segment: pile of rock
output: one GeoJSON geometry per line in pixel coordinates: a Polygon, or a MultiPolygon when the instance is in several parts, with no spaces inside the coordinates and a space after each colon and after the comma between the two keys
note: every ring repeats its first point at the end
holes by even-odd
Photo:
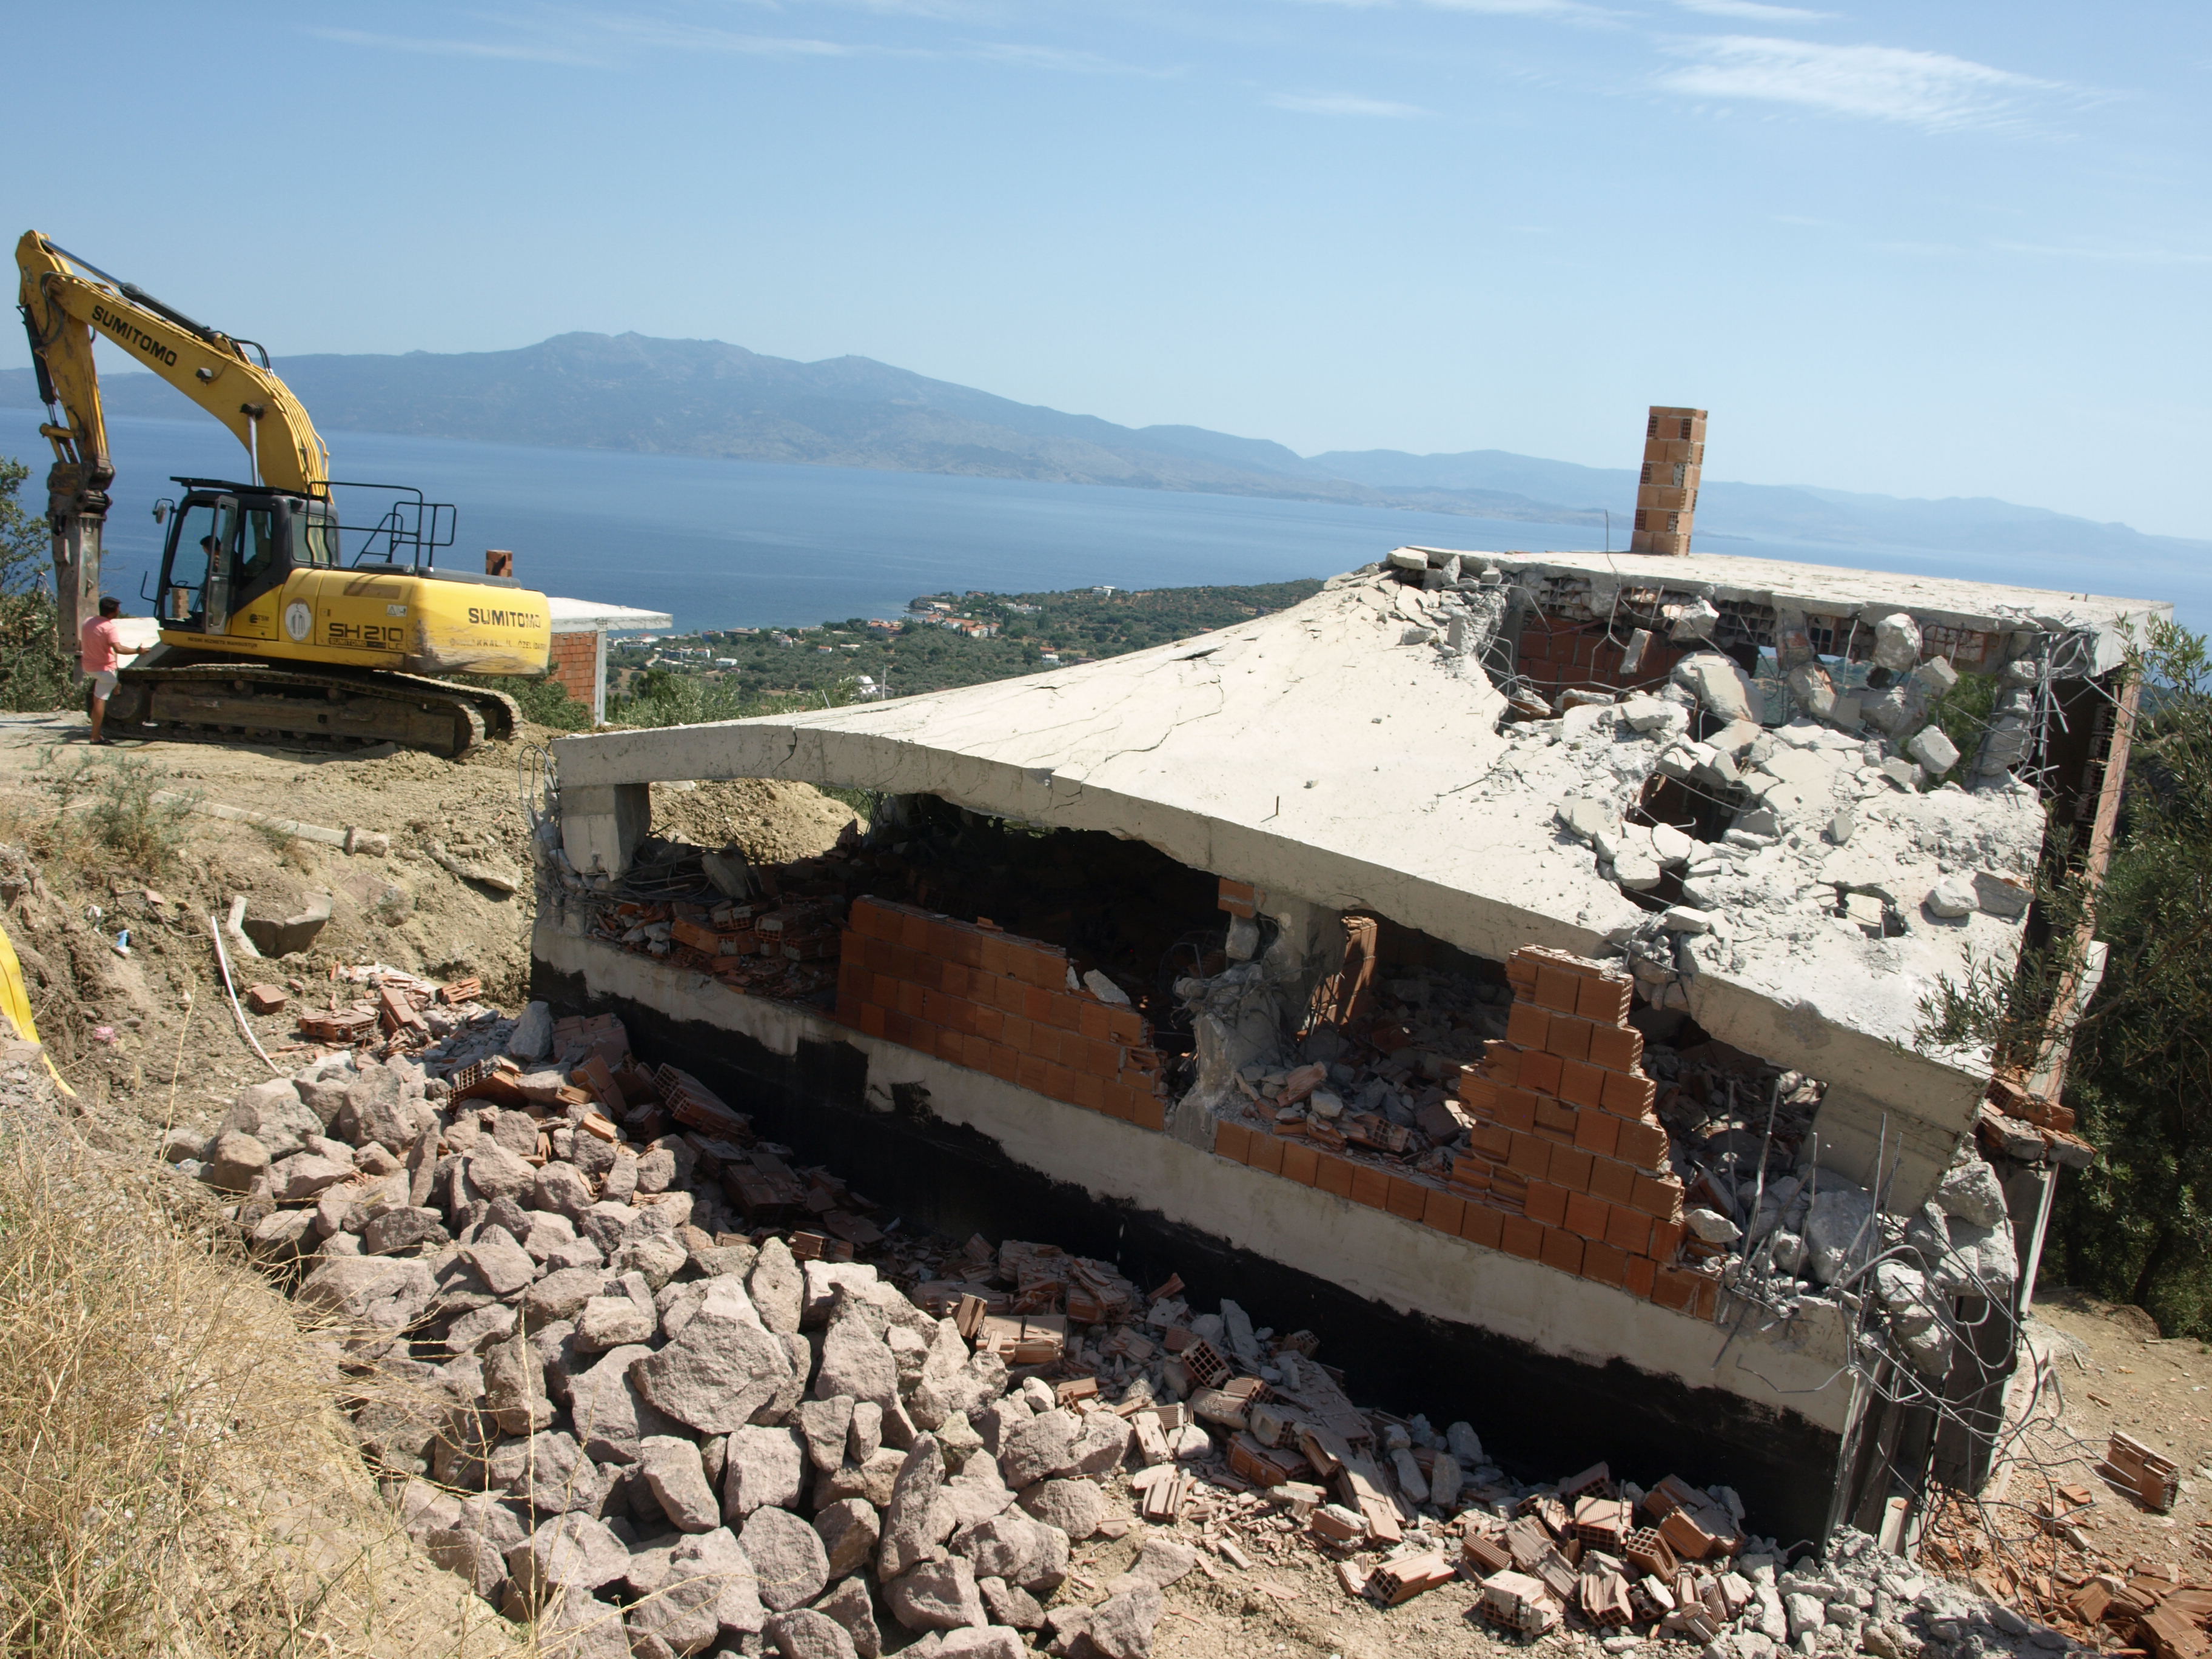
{"type": "MultiPolygon", "coordinates": [[[[721,1200],[684,1183],[731,1147],[695,1130],[630,1146],[580,1086],[518,1109],[457,1097],[495,1048],[584,1079],[608,1021],[556,1027],[537,1004],[519,1021],[472,1026],[421,1056],[332,1055],[242,1094],[214,1135],[173,1134],[171,1160],[228,1194],[251,1249],[333,1325],[361,1442],[414,1537],[503,1613],[536,1621],[550,1653],[601,1656],[778,1652],[787,1659],[875,1659],[884,1650],[1015,1659],[1034,1644],[1063,1659],[1144,1659],[1169,1585],[1196,1566],[1318,1552],[1340,1562],[1346,1588],[1386,1605],[1460,1577],[1494,1579],[1470,1540],[1489,1538],[1522,1566],[1512,1528],[1558,1522],[1531,1564],[1592,1563],[1557,1487],[1522,1485],[1490,1462],[1473,1429],[1355,1409],[1304,1331],[1279,1338],[1231,1302],[1197,1313],[1173,1280],[1144,1297],[1109,1267],[1028,1243],[948,1245],[893,1234],[874,1263],[798,1258],[783,1236],[706,1231],[721,1200]],[[1127,1571],[1099,1585],[1070,1577],[1073,1545],[1130,1532],[1139,1513],[1155,1524],[1127,1571]]],[[[1749,1583],[1719,1614],[1636,1604],[1659,1632],[1721,1637],[1756,1659],[1758,1640],[1796,1637],[1773,1540],[1741,1537],[1734,1493],[1661,1483],[1746,1553],[1711,1584],[1749,1583]]]]}
{"type": "MultiPolygon", "coordinates": [[[[1098,1401],[1071,1410],[1035,1377],[1013,1387],[1005,1361],[914,1304],[870,1264],[796,1260],[783,1239],[708,1235],[693,1225],[694,1195],[674,1183],[688,1136],[630,1148],[592,1134],[589,1106],[514,1110],[459,1101],[416,1059],[365,1061],[343,1054],[244,1091],[215,1135],[173,1134],[167,1154],[189,1173],[240,1197],[235,1214],[258,1258],[299,1271],[298,1298],[331,1317],[357,1388],[356,1425],[365,1451],[386,1475],[411,1533],[510,1617],[536,1617],[576,1655],[684,1655],[767,1644],[790,1659],[874,1659],[884,1615],[944,1653],[1013,1658],[1048,1622],[1037,1599],[1060,1587],[1074,1541],[1108,1522],[1098,1476],[1120,1467],[1134,1440],[1130,1422],[1098,1401]]],[[[1147,1651],[1164,1586],[1191,1565],[1192,1551],[1163,1542],[1090,1606],[1057,1610],[1048,1636],[1057,1650],[1133,1659],[1147,1651]]]]}

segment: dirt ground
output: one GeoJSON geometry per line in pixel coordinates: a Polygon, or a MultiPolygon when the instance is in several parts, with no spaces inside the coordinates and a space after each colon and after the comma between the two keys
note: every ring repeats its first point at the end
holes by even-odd
{"type": "MultiPolygon", "coordinates": [[[[523,794],[541,769],[551,732],[532,728],[451,761],[408,750],[331,753],[308,748],[131,739],[97,750],[86,744],[82,715],[0,715],[0,878],[21,863],[39,877],[4,907],[7,928],[26,964],[41,1033],[70,1081],[155,1132],[170,1122],[210,1126],[241,1086],[270,1074],[242,1039],[220,984],[207,919],[245,895],[250,916],[282,919],[301,913],[311,892],[331,895],[331,919],[306,953],[240,969],[242,981],[278,983],[299,1000],[326,997],[332,967],[376,962],[432,977],[479,976],[486,1000],[517,1007],[526,992],[533,909],[523,794]],[[99,844],[86,827],[100,799],[131,782],[309,824],[388,836],[387,853],[357,853],[198,811],[178,818],[166,857],[136,860],[99,844]],[[511,872],[521,884],[513,893],[454,874],[429,856],[434,842],[461,862],[511,872]],[[127,929],[128,955],[114,947],[127,929]]],[[[804,785],[744,781],[654,789],[659,832],[715,848],[735,842],[756,860],[779,860],[825,850],[854,817],[853,809],[804,785]]],[[[270,1017],[246,1016],[260,1043],[281,1066],[293,1057],[294,1008],[270,1017]]]]}
{"type": "Polygon", "coordinates": [[[2017,1426],[1971,1524],[1947,1531],[1974,1545],[1968,1565],[2000,1589],[2014,1589],[2024,1612],[2097,1572],[2138,1572],[2212,1583],[2212,1347],[2192,1338],[2164,1338],[2143,1310],[2104,1303],[2075,1290],[2039,1286],[2027,1330],[2038,1371],[2015,1389],[2017,1426]],[[2155,1513],[2098,1473],[2112,1432],[2127,1433],[2178,1465],[2179,1495],[2170,1513],[2155,1513]],[[2004,1582],[2008,1565],[2027,1582],[2016,1587],[2004,1582]],[[2086,1506],[2072,1501],[2061,1487],[2089,1497],[2086,1506]]]}

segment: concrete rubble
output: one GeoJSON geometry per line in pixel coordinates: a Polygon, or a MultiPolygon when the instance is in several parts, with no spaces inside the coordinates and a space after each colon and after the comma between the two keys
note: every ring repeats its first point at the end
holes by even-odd
{"type": "MultiPolygon", "coordinates": [[[[1151,1652],[1167,1588],[1191,1571],[1249,1576],[1273,1560],[1318,1551],[1347,1591],[1385,1607],[1442,1588],[1511,1632],[1586,1627],[1613,1649],[1630,1635],[1704,1644],[1711,1659],[1763,1659],[1778,1650],[1910,1656],[2059,1651],[2064,1640],[1842,1532],[1816,1559],[1753,1535],[1735,1493],[1665,1477],[1646,1490],[1598,1468],[1532,1486],[1493,1464],[1474,1427],[1354,1407],[1310,1332],[1277,1333],[1234,1300],[1200,1312],[1178,1279],[1143,1290],[1111,1266],[1029,1242],[952,1243],[876,1228],[868,1202],[826,1170],[799,1170],[693,1078],[639,1063],[616,1018],[554,1020],[536,1003],[516,1020],[484,1008],[418,1053],[337,1052],[243,1093],[212,1136],[173,1135],[166,1153],[182,1172],[238,1194],[232,1213],[254,1255],[331,1322],[356,1398],[356,1432],[411,1536],[510,1618],[537,1617],[549,1654],[1019,1655],[1139,1659],[1151,1652]],[[1129,1571],[1103,1585],[1070,1575],[1073,1545],[1137,1532],[1145,1541],[1129,1571]]],[[[1986,1226],[2002,1195],[1963,1166],[1938,1194],[1951,1225],[1986,1226]]]]}

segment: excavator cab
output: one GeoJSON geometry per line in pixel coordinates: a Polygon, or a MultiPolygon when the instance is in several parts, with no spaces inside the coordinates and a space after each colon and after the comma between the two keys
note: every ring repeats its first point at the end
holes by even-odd
{"type": "Polygon", "coordinates": [[[295,569],[337,568],[340,560],[339,525],[329,502],[251,486],[179,480],[195,485],[172,512],[158,584],[160,620],[166,629],[219,635],[230,634],[234,615],[284,585],[295,569]]]}

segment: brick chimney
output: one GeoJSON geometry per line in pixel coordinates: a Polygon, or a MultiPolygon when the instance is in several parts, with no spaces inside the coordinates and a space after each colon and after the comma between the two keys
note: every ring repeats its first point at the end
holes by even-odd
{"type": "Polygon", "coordinates": [[[1630,552],[1677,556],[1688,554],[1705,448],[1706,411],[1699,409],[1655,406],[1650,409],[1644,451],[1630,544],[1630,552]]]}

